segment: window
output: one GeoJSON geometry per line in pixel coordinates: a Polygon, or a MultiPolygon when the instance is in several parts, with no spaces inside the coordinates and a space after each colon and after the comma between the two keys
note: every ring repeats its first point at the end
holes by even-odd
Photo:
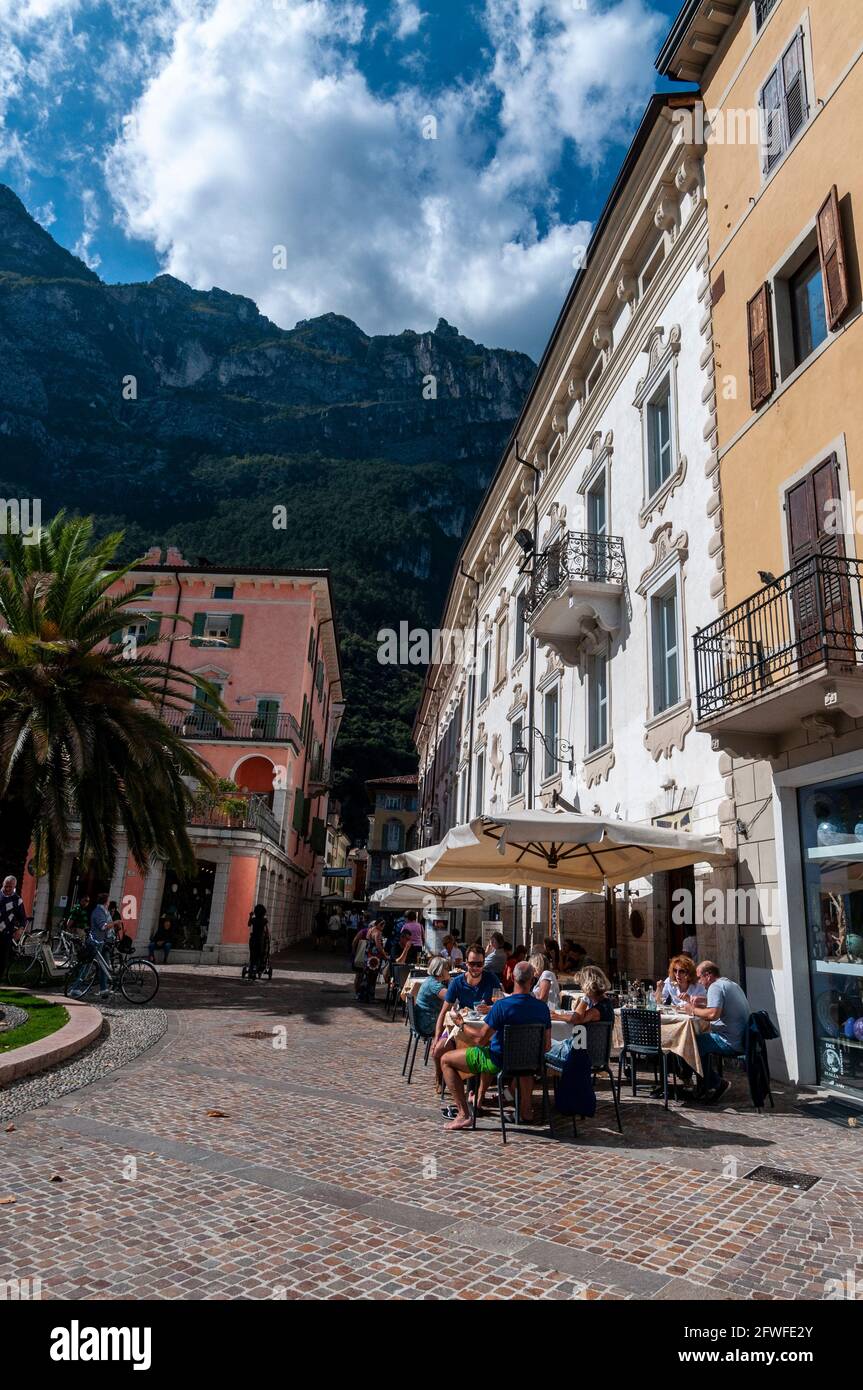
{"type": "Polygon", "coordinates": [[[763,148],[763,172],[765,176],[778,164],[808,120],[809,110],[805,72],[803,33],[801,28],[786,49],[781,60],[768,76],[760,92],[761,135],[763,148]]]}
{"type": "Polygon", "coordinates": [[[389,794],[384,797],[383,803],[384,809],[391,810],[398,810],[402,809],[402,800],[400,795],[389,794]]]}
{"type": "Polygon", "coordinates": [[[461,773],[460,800],[460,808],[459,819],[461,823],[465,823],[468,818],[468,806],[467,802],[468,792],[468,779],[467,768],[461,773]]]}
{"type": "Polygon", "coordinates": [[[658,714],[678,703],[680,696],[677,588],[673,588],[652,598],[652,651],[653,673],[654,714],[658,714]]]}
{"type": "Polygon", "coordinates": [[[390,820],[385,823],[383,830],[383,842],[382,847],[384,852],[401,853],[404,847],[404,826],[397,820],[390,820]]]}
{"type": "Polygon", "coordinates": [[[800,365],[826,338],[828,334],[820,257],[816,250],[790,280],[789,289],[793,341],[794,367],[800,365]]]}
{"type": "Polygon", "coordinates": [[[590,658],[588,668],[588,752],[591,753],[606,746],[608,742],[608,661],[606,653],[597,653],[590,658]]]}
{"type": "Polygon", "coordinates": [[[653,496],[672,473],[670,382],[667,377],[662,383],[647,407],[648,484],[649,496],[653,496]]]}
{"type": "Polygon", "coordinates": [[[543,731],[546,746],[544,756],[544,778],[552,777],[558,769],[556,758],[559,733],[559,695],[558,688],[546,692],[544,699],[544,727],[543,731]]]}
{"type": "Polygon", "coordinates": [[[479,691],[479,699],[481,704],[487,698],[489,691],[489,675],[491,643],[488,639],[484,644],[482,649],[479,691]]]}
{"type": "Polygon", "coordinates": [[[760,31],[766,22],[771,12],[775,7],[779,0],[755,0],[755,4],[754,8],[756,32],[760,31]]]}
{"type": "Polygon", "coordinates": [[[639,298],[644,296],[659,270],[665,257],[665,243],[663,237],[657,246],[651,251],[643,268],[640,273],[638,281],[639,298]]]}
{"type": "Polygon", "coordinates": [[[233,600],[234,596],[234,585],[214,585],[212,596],[215,600],[233,600]]]}
{"type": "Polygon", "coordinates": [[[507,672],[508,640],[508,618],[505,613],[497,622],[497,645],[496,652],[495,685],[499,685],[505,680],[507,672]]]}
{"type": "Polygon", "coordinates": [[[280,707],[278,700],[259,698],[256,703],[256,714],[255,727],[262,737],[275,738],[278,727],[278,718],[280,707]]]}
{"type": "Polygon", "coordinates": [[[606,489],[606,476],[604,471],[586,495],[587,529],[589,538],[597,538],[593,544],[589,544],[588,555],[588,574],[590,579],[599,583],[607,577],[606,554],[605,547],[601,539],[607,535],[606,489]]]}
{"type": "MultiPolygon", "coordinates": [[[[511,763],[510,795],[514,798],[522,795],[524,788],[524,772],[517,771],[515,766],[511,763]]],[[[524,722],[521,717],[512,721],[511,730],[511,745],[512,751],[522,746],[524,722]]]]}
{"type": "Polygon", "coordinates": [[[515,611],[514,655],[516,659],[524,652],[526,644],[526,615],[527,593],[525,589],[516,596],[515,611]]]}
{"type": "Polygon", "coordinates": [[[243,623],[243,614],[232,615],[204,612],[194,614],[190,646],[215,645],[225,647],[236,648],[240,646],[243,623]]]}
{"type": "Polygon", "coordinates": [[[485,752],[479,752],[476,758],[475,815],[479,816],[483,813],[484,801],[485,752]]]}
{"type": "Polygon", "coordinates": [[[314,628],[312,628],[309,635],[308,660],[310,665],[314,665],[315,649],[316,651],[315,633],[314,628]]]}
{"type": "Polygon", "coordinates": [[[603,368],[603,363],[601,355],[591,368],[587,375],[585,391],[588,398],[595,390],[599,382],[603,368]]]}

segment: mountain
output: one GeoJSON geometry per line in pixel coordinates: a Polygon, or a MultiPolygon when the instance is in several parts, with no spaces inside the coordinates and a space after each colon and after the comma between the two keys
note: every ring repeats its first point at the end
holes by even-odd
{"type": "Polygon", "coordinates": [[[437,623],[457,547],[513,425],[536,368],[526,355],[478,346],[441,319],[432,332],[369,336],[343,315],[327,314],[281,330],[248,299],[216,288],[200,292],[167,274],[141,284],[107,285],[35,222],[12,190],[0,184],[0,485],[4,496],[39,497],[44,519],[59,508],[95,514],[103,529],[123,525],[129,559],[154,543],[177,543],[191,559],[203,554],[218,562],[331,567],[342,638],[348,710],[338,748],[341,788],[354,832],[362,834],[363,778],[412,768],[410,726],[420,673],[378,666],[376,632],[401,622],[430,627],[437,623]],[[287,529],[273,529],[273,507],[287,507],[287,529]]]}

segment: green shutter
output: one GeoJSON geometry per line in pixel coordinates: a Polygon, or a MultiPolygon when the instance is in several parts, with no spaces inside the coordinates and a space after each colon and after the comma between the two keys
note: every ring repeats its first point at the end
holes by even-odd
{"type": "Polygon", "coordinates": [[[308,835],[311,810],[312,799],[304,797],[303,806],[302,833],[304,837],[308,835]]]}
{"type": "Polygon", "coordinates": [[[292,816],[292,828],[300,834],[303,830],[304,794],[301,788],[296,788],[292,816]]]}
{"type": "Polygon", "coordinates": [[[194,613],[192,629],[191,646],[202,646],[206,619],[206,613],[202,612],[194,613]]]}
{"type": "Polygon", "coordinates": [[[111,644],[118,645],[122,643],[123,637],[123,628],[110,634],[109,640],[111,644]]]}
{"type": "Polygon", "coordinates": [[[146,635],[146,641],[158,639],[160,632],[161,616],[149,617],[146,635]]]}
{"type": "Polygon", "coordinates": [[[243,614],[235,614],[230,616],[229,627],[229,647],[236,648],[240,646],[241,637],[243,622],[243,614]]]}
{"type": "Polygon", "coordinates": [[[326,843],[326,829],[324,820],[316,817],[312,821],[310,841],[312,851],[317,855],[321,855],[325,853],[326,843]]]}

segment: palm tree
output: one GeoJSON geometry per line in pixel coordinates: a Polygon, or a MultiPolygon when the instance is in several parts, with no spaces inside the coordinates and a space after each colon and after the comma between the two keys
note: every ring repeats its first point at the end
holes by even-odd
{"type": "MultiPolygon", "coordinates": [[[[207,788],[215,785],[210,767],[160,717],[162,710],[187,708],[192,689],[201,682],[154,652],[161,638],[155,633],[137,641],[134,653],[109,638],[132,619],[127,606],[152,594],[152,588],[124,586],[117,594],[108,592],[136,568],[113,563],[122,535],[117,533],[95,541],[91,519],[66,519],[61,512],[31,545],[20,535],[5,536],[5,564],[0,564],[0,875],[13,872],[20,881],[31,843],[48,869],[52,896],[63,853],[79,826],[79,857],[103,877],[112,876],[118,830],[123,827],[134,859],[143,870],[157,856],[181,874],[194,873],[194,855],[185,824],[194,792],[184,779],[207,788]]],[[[213,690],[207,690],[221,718],[221,706],[213,690]]]]}

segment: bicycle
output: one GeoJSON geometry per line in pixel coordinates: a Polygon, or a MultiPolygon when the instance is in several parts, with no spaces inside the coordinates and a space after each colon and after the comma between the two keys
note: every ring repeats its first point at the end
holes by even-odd
{"type": "Polygon", "coordinates": [[[28,988],[38,987],[47,973],[43,959],[42,950],[45,944],[46,930],[33,931],[33,917],[28,917],[17,939],[13,938],[7,965],[7,979],[10,985],[28,988]]]}
{"type": "Polygon", "coordinates": [[[115,993],[119,991],[129,1003],[144,1005],[153,999],[159,988],[159,977],[155,966],[143,958],[117,959],[118,953],[111,947],[104,948],[104,952],[97,947],[92,947],[93,955],[79,967],[69,971],[64,990],[67,997],[83,998],[98,984],[100,964],[109,981],[108,992],[115,993]]]}

